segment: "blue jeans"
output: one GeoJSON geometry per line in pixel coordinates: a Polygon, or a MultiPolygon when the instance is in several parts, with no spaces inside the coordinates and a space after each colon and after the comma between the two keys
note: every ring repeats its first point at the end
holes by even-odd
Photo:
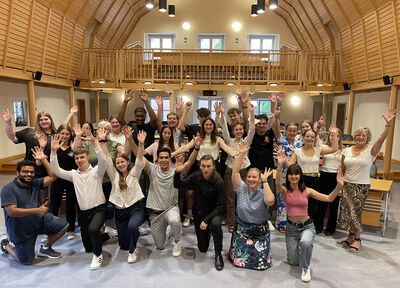
{"type": "Polygon", "coordinates": [[[306,225],[301,225],[304,223],[297,223],[293,224],[288,221],[286,229],[286,237],[287,255],[287,259],[290,265],[300,266],[305,269],[309,269],[312,253],[313,247],[313,243],[316,233],[314,225],[312,222],[306,225]]]}

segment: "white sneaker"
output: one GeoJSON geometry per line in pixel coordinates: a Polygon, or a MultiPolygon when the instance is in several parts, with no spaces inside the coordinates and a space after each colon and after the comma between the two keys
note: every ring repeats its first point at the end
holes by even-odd
{"type": "Polygon", "coordinates": [[[137,260],[137,256],[138,252],[137,248],[136,248],[133,253],[129,253],[127,262],[130,264],[135,263],[137,260]]]}
{"type": "Polygon", "coordinates": [[[147,223],[143,223],[138,229],[140,233],[140,235],[147,235],[151,233],[151,228],[147,223]]]}
{"type": "Polygon", "coordinates": [[[302,268],[302,272],[301,279],[303,282],[310,282],[311,280],[311,270],[310,268],[306,269],[302,268]]]}
{"type": "Polygon", "coordinates": [[[184,226],[182,227],[188,227],[190,225],[191,217],[188,215],[186,215],[182,225],[184,226]]]}
{"type": "Polygon", "coordinates": [[[118,237],[118,233],[117,230],[111,227],[106,226],[104,230],[104,233],[108,233],[108,235],[109,235],[111,239],[113,239],[118,237]]]}
{"type": "Polygon", "coordinates": [[[275,231],[275,228],[270,220],[268,220],[268,224],[270,232],[271,231],[275,231]]]}
{"type": "Polygon", "coordinates": [[[90,265],[90,269],[92,270],[96,270],[100,268],[102,264],[103,258],[102,254],[100,254],[100,256],[93,255],[92,261],[90,265]]]}
{"type": "Polygon", "coordinates": [[[173,252],[172,250],[172,255],[176,257],[181,255],[181,241],[177,242],[174,241],[173,252]]]}
{"type": "Polygon", "coordinates": [[[71,232],[67,232],[67,239],[70,240],[74,239],[76,236],[76,234],[75,233],[70,231],[71,232]]]}

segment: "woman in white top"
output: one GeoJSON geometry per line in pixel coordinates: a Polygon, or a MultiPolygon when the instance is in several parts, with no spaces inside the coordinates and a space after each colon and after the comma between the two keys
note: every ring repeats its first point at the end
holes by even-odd
{"type": "MultiPolygon", "coordinates": [[[[197,171],[199,166],[198,163],[202,156],[207,155],[211,155],[214,160],[216,167],[218,172],[220,172],[219,165],[218,166],[219,150],[220,148],[224,150],[229,156],[233,157],[236,155],[232,148],[227,145],[222,138],[218,137],[217,132],[217,128],[214,120],[209,117],[202,122],[200,131],[199,135],[202,140],[202,144],[200,146],[196,160],[197,171]]],[[[172,153],[172,157],[184,152],[194,147],[195,144],[194,139],[187,144],[182,146],[174,152],[172,153]]]]}
{"type": "MultiPolygon", "coordinates": [[[[322,165],[319,182],[324,184],[320,185],[321,193],[327,195],[336,187],[337,183],[337,173],[340,168],[342,151],[342,133],[340,129],[336,128],[336,133],[329,132],[327,141],[325,146],[333,147],[333,141],[338,141],[338,146],[339,150],[333,153],[324,155],[322,161],[322,165]]],[[[316,232],[317,234],[322,232],[326,210],[329,204],[329,213],[328,222],[325,231],[325,235],[329,236],[335,233],[336,229],[337,216],[338,212],[339,200],[341,198],[337,197],[330,203],[320,201],[318,202],[315,223],[316,232]]]]}
{"type": "Polygon", "coordinates": [[[349,231],[347,239],[342,242],[343,247],[350,247],[349,251],[357,253],[361,245],[361,241],[360,236],[362,231],[361,218],[362,211],[366,200],[370,185],[370,170],[374,160],[381,148],[389,132],[393,120],[396,116],[396,109],[389,109],[387,115],[382,115],[386,122],[386,124],[382,133],[373,145],[369,145],[372,136],[370,130],[366,127],[359,128],[353,132],[353,137],[355,142],[354,146],[344,149],[341,162],[341,166],[344,176],[343,196],[342,197],[338,223],[345,229],[349,231]]]}
{"type": "Polygon", "coordinates": [[[116,142],[117,142],[123,146],[125,145],[126,139],[123,133],[122,132],[122,128],[121,124],[118,119],[116,115],[112,115],[109,117],[109,121],[111,125],[110,139],[116,142]]]}
{"type": "MultiPolygon", "coordinates": [[[[137,242],[140,235],[139,228],[144,219],[145,213],[141,201],[144,197],[140,186],[138,180],[145,165],[143,158],[144,150],[144,141],[146,136],[143,131],[139,131],[137,138],[139,142],[139,146],[136,157],[135,166],[133,166],[129,159],[129,155],[125,154],[117,154],[114,165],[108,150],[107,145],[102,145],[104,152],[107,156],[107,172],[112,183],[112,189],[109,201],[115,206],[115,221],[118,234],[118,241],[121,249],[129,251],[127,263],[134,263],[137,259],[137,242]]],[[[132,130],[126,130],[125,137],[132,137],[132,130]]]]}
{"type": "MultiPolygon", "coordinates": [[[[332,147],[314,147],[316,137],[316,133],[312,130],[307,130],[304,135],[304,139],[305,143],[303,147],[295,149],[288,163],[288,166],[297,163],[301,168],[303,172],[304,177],[304,181],[307,187],[314,189],[319,192],[319,183],[318,179],[319,167],[320,156],[327,154],[332,153],[338,150],[338,143],[337,138],[333,143],[332,147]]],[[[312,198],[309,198],[308,209],[308,214],[310,218],[314,220],[316,211],[317,202],[318,201],[312,198]]]]}
{"type": "MultiPolygon", "coordinates": [[[[251,144],[255,133],[255,123],[254,106],[250,104],[250,119],[249,128],[247,136],[243,139],[244,130],[244,124],[238,122],[233,124],[232,129],[235,137],[230,139],[230,136],[226,120],[224,116],[225,108],[221,103],[220,108],[221,115],[220,120],[223,136],[225,143],[235,151],[235,155],[239,155],[241,143],[246,142],[249,148],[251,144]]],[[[226,166],[224,178],[226,197],[227,201],[226,214],[226,222],[229,232],[233,232],[236,215],[235,210],[236,195],[232,185],[232,171],[235,161],[230,155],[225,162],[226,166]]],[[[248,158],[248,150],[243,156],[243,158],[239,173],[243,181],[246,181],[247,169],[251,164],[248,158]]]]}

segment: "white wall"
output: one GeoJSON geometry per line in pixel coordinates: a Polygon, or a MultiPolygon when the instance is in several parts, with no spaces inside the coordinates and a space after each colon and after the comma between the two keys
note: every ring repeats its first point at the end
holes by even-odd
{"type": "MultiPolygon", "coordinates": [[[[355,107],[352,128],[353,126],[353,131],[359,127],[364,126],[368,127],[372,133],[372,144],[379,137],[383,129],[384,129],[385,121],[381,116],[381,114],[386,114],[389,106],[390,98],[390,89],[386,90],[369,92],[356,92],[355,97],[355,107]]],[[[399,117],[397,117],[397,124],[396,122],[392,154],[392,158],[396,160],[400,160],[400,130],[399,117]]],[[[346,115],[348,114],[348,95],[337,96],[332,97],[333,105],[332,122],[335,123],[336,119],[337,103],[346,103],[346,115]]],[[[385,154],[385,142],[381,150],[385,154]]],[[[397,111],[399,111],[400,104],[398,100],[397,111]]],[[[347,118],[346,116],[345,128],[347,125],[347,118]]]]}
{"type": "MultiPolygon", "coordinates": [[[[57,88],[35,85],[36,113],[40,111],[48,111],[52,116],[56,127],[62,123],[69,112],[69,90],[66,88],[57,88]]],[[[2,79],[0,82],[0,110],[8,109],[13,116],[13,101],[27,101],[27,83],[22,81],[13,82],[2,79]]],[[[25,153],[25,144],[14,144],[6,137],[5,130],[4,121],[1,120],[0,125],[0,133],[5,137],[0,137],[0,158],[4,158],[23,153],[25,153]]],[[[90,119],[90,94],[87,92],[75,91],[75,98],[77,99],[82,98],[86,100],[86,115],[87,119],[90,119]]],[[[17,127],[16,132],[27,127],[17,127]]]]}

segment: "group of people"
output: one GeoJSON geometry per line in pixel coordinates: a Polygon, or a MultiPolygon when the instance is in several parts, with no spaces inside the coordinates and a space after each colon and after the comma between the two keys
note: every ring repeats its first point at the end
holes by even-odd
{"type": "Polygon", "coordinates": [[[183,103],[180,98],[175,105],[176,111],[168,114],[166,125],[162,121],[162,98],[156,97],[158,107],[157,115],[150,105],[147,92],[142,90],[138,93],[146,108],[135,108],[135,121],[126,122],[124,118],[128,103],[133,99],[135,91],[127,90],[119,114],[99,122],[96,134],[91,123],[77,124],[72,131],[69,123],[77,108],[73,107],[63,124],[56,131],[51,115],[44,112],[38,113],[36,127],[14,132],[10,111],[1,111],[8,138],[15,143],[26,143],[26,158],[17,165],[17,179],[3,187],[1,194],[1,205],[4,210],[8,237],[1,240],[1,249],[22,264],[32,264],[35,257],[35,242],[38,234],[44,234],[38,256],[57,258],[62,255],[51,248],[53,243],[67,233],[68,239],[75,239],[76,210],[85,252],[94,253],[90,267],[94,271],[102,266],[102,243],[117,236],[120,249],[128,251],[128,263],[136,263],[138,254],[137,246],[142,223],[149,222],[156,249],[165,249],[169,239],[173,239],[172,256],[180,256],[182,250],[181,229],[193,222],[199,252],[207,252],[212,235],[215,254],[215,268],[219,271],[224,268],[223,251],[223,221],[232,234],[228,257],[235,266],[264,271],[272,266],[270,230],[274,204],[277,208],[276,225],[279,231],[286,234],[287,258],[289,264],[302,266],[301,278],[305,283],[311,280],[310,263],[315,235],[323,231],[325,212],[329,202],[329,217],[325,232],[328,236],[335,233],[337,222],[350,233],[342,243],[353,253],[361,248],[361,215],[370,184],[370,168],[388,133],[397,111],[390,109],[383,117],[386,123],[383,132],[371,146],[371,131],[364,126],[353,133],[355,145],[347,148],[342,148],[341,131],[334,126],[330,127],[326,143],[321,142],[319,135],[323,124],[322,119],[313,124],[307,120],[302,123],[300,132],[296,123],[288,123],[283,134],[280,130],[280,115],[284,93],[274,93],[270,96],[272,113],[256,115],[250,101],[250,93],[235,87],[233,93],[237,95],[239,106],[228,109],[229,124],[225,116],[225,107],[221,102],[215,105],[216,119],[211,118],[209,108],[197,109],[198,124],[187,125],[186,120],[192,102],[183,103]],[[57,217],[63,193],[67,194],[66,220],[57,217]],[[339,196],[341,196],[340,214],[337,221],[339,196]],[[155,141],[155,131],[159,133],[159,142],[155,141]],[[145,123],[147,112],[151,121],[145,123]]]}

